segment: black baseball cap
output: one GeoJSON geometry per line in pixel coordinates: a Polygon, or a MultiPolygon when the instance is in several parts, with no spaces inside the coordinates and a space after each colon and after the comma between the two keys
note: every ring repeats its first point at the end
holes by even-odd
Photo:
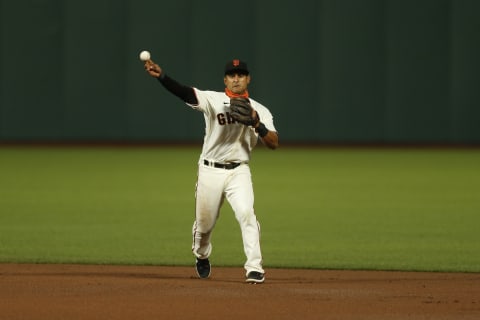
{"type": "Polygon", "coordinates": [[[225,75],[230,74],[235,72],[242,73],[248,75],[249,73],[249,71],[246,62],[242,61],[238,59],[234,59],[232,60],[227,62],[225,66],[225,75]]]}

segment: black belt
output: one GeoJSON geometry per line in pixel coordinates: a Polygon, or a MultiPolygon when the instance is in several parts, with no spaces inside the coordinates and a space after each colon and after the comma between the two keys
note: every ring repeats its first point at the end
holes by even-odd
{"type": "Polygon", "coordinates": [[[208,160],[204,160],[204,165],[208,166],[212,166],[216,168],[218,168],[230,170],[235,168],[241,165],[242,164],[237,162],[231,163],[225,163],[225,164],[213,162],[209,162],[208,160]]]}

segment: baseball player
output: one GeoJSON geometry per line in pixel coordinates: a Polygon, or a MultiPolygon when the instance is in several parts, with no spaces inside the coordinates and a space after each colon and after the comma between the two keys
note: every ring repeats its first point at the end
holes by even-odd
{"type": "Polygon", "coordinates": [[[190,107],[203,113],[205,122],[205,133],[203,146],[198,165],[198,179],[196,185],[196,216],[192,230],[193,239],[192,250],[196,260],[196,270],[199,278],[209,278],[211,270],[209,258],[212,252],[211,236],[225,198],[230,204],[240,225],[246,261],[244,265],[246,272],[246,283],[263,283],[265,279],[260,244],[260,226],[254,211],[254,195],[249,165],[250,155],[259,138],[269,149],[276,149],[278,145],[278,137],[270,111],[263,105],[249,97],[248,86],[251,80],[247,64],[237,59],[227,62],[224,71],[225,92],[205,91],[183,85],[166,75],[159,65],[149,59],[145,62],[144,66],[148,74],[157,79],[170,92],[181,99],[190,107]]]}

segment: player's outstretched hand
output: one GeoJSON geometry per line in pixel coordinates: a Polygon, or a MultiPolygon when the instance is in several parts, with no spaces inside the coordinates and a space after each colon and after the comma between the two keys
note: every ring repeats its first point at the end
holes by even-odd
{"type": "Polygon", "coordinates": [[[150,75],[157,78],[161,76],[162,72],[162,70],[158,64],[149,59],[150,60],[146,60],[144,65],[145,69],[149,75],[150,75]]]}

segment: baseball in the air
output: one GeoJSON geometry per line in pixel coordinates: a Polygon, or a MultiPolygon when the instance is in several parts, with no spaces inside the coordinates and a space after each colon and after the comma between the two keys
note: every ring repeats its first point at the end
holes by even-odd
{"type": "Polygon", "coordinates": [[[149,51],[144,50],[146,51],[142,51],[139,56],[140,60],[145,61],[149,60],[151,56],[149,51]]]}

